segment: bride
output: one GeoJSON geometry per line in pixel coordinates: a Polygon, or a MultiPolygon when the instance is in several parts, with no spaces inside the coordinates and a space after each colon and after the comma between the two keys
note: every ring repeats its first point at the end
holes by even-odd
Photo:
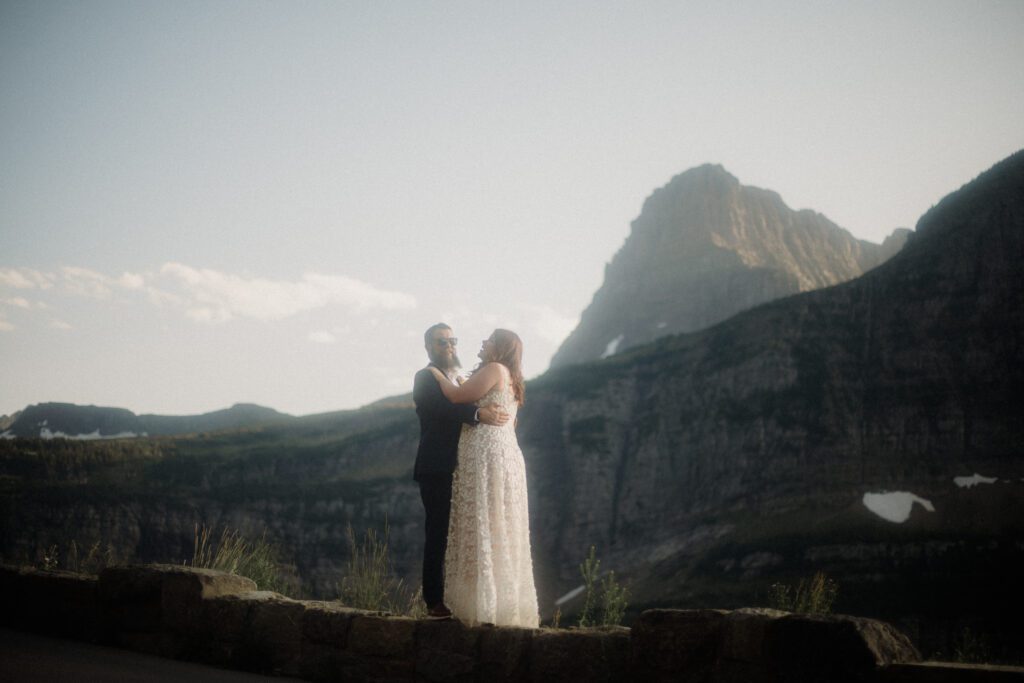
{"type": "Polygon", "coordinates": [[[445,598],[454,616],[470,624],[487,623],[535,628],[539,622],[530,546],[525,464],[514,430],[516,412],[524,399],[524,385],[521,368],[522,342],[514,332],[497,328],[483,343],[478,355],[482,363],[464,384],[456,385],[435,368],[434,372],[446,397],[454,403],[501,404],[513,419],[502,426],[463,426],[458,447],[458,463],[454,473],[448,543],[445,564],[445,598]]]}

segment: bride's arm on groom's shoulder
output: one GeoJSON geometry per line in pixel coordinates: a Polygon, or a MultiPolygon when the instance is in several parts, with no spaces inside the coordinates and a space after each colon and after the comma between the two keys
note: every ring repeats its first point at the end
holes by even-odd
{"type": "Polygon", "coordinates": [[[482,397],[502,380],[502,374],[498,363],[488,363],[481,368],[460,385],[454,384],[439,371],[433,368],[431,369],[437,378],[445,397],[454,403],[470,403],[482,397]]]}
{"type": "MultiPolygon", "coordinates": [[[[428,372],[422,370],[415,375],[413,396],[416,407],[417,413],[430,419],[454,420],[470,424],[477,424],[477,411],[473,405],[456,405],[445,398],[440,387],[440,382],[428,372]]],[[[483,422],[483,416],[479,419],[483,422]]]]}

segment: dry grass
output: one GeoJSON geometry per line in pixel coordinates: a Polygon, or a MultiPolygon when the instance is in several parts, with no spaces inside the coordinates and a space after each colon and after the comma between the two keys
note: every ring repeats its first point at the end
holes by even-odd
{"type": "Polygon", "coordinates": [[[340,599],[345,605],[361,609],[384,611],[411,616],[417,618],[426,614],[420,591],[413,592],[406,587],[403,581],[394,576],[389,558],[389,527],[386,520],[383,533],[380,537],[375,529],[367,529],[359,542],[351,525],[347,526],[347,535],[352,553],[347,565],[346,572],[338,586],[340,599]]]}
{"type": "Polygon", "coordinates": [[[279,566],[277,549],[265,539],[265,532],[258,540],[250,541],[245,538],[236,530],[223,529],[219,537],[215,541],[213,529],[196,523],[194,533],[194,550],[191,566],[214,569],[250,578],[256,583],[258,589],[282,592],[288,589],[287,583],[279,566]]]}
{"type": "Polygon", "coordinates": [[[838,585],[821,572],[817,572],[811,579],[800,579],[795,588],[791,584],[776,583],[771,586],[769,596],[772,608],[798,613],[821,614],[829,614],[838,592],[838,585]]]}

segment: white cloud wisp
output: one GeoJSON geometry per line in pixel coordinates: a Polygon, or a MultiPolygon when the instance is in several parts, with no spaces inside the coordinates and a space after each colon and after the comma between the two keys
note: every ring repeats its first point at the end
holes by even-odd
{"type": "Polygon", "coordinates": [[[339,305],[355,313],[363,313],[370,309],[400,310],[415,308],[416,298],[404,293],[380,289],[355,279],[339,275],[305,274],[299,281],[284,281],[261,278],[247,278],[210,269],[198,269],[179,263],[167,263],[160,270],[161,275],[172,278],[185,305],[187,315],[194,320],[208,322],[221,322],[239,318],[267,321],[280,320],[302,312],[333,305],[339,305]]]}
{"type": "MultiPolygon", "coordinates": [[[[123,295],[144,294],[151,305],[181,309],[188,318],[200,322],[225,322],[237,319],[248,319],[260,322],[278,321],[300,313],[337,305],[351,313],[358,314],[381,310],[390,311],[408,310],[416,307],[416,298],[403,292],[382,289],[356,279],[340,275],[309,273],[294,281],[242,276],[211,269],[202,269],[170,261],[155,272],[138,273],[126,272],[117,277],[79,266],[65,266],[52,273],[44,273],[26,268],[0,269],[0,306],[22,309],[47,308],[46,304],[33,305],[21,296],[3,296],[12,290],[45,289],[51,300],[62,294],[104,301],[121,300],[123,295]]],[[[0,318],[0,330],[15,329],[7,318],[0,318]]],[[[312,341],[331,342],[322,334],[312,341]]]]}

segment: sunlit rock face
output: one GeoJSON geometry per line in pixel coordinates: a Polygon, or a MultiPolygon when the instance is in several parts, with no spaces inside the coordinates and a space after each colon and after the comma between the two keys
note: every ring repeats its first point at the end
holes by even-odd
{"type": "Polygon", "coordinates": [[[793,211],[773,192],[743,185],[718,165],[705,165],[678,175],[669,184],[655,191],[645,202],[640,216],[633,222],[630,236],[606,268],[605,279],[577,327],[552,359],[552,367],[602,358],[669,334],[699,330],[765,301],[850,280],[885,261],[904,246],[909,230],[897,230],[881,245],[859,240],[818,213],[809,210],[793,211]]]}

